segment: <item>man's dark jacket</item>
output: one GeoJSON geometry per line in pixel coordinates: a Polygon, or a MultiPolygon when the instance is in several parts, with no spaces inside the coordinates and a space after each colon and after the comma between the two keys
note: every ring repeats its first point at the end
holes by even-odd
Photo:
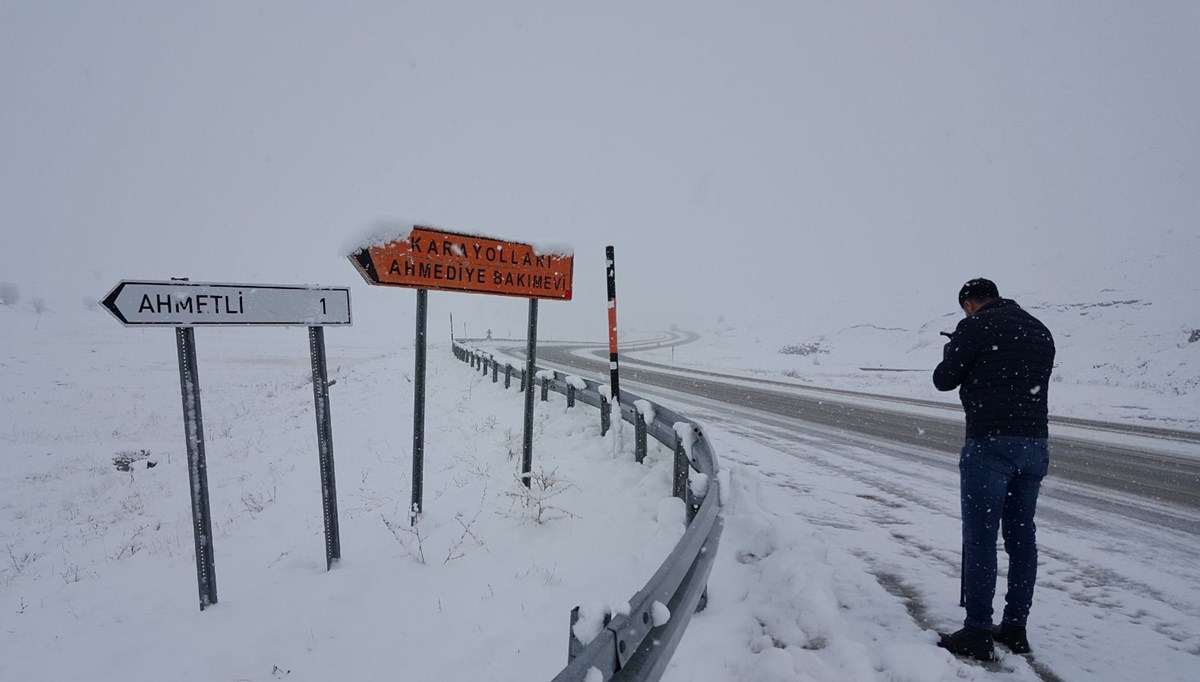
{"type": "Polygon", "coordinates": [[[1055,355],[1054,338],[1046,327],[1012,300],[998,299],[985,305],[973,315],[961,320],[949,342],[945,345],[943,360],[934,371],[933,382],[938,390],[947,391],[958,388],[966,416],[966,437],[971,438],[994,436],[1047,437],[1047,391],[1055,355]]]}

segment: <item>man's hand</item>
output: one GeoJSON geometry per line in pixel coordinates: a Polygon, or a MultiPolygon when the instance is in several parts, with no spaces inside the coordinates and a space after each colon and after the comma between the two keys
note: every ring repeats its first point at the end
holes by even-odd
{"type": "Polygon", "coordinates": [[[953,338],[953,332],[949,332],[943,331],[938,333],[941,335],[947,337],[947,338],[952,340],[953,338]]]}

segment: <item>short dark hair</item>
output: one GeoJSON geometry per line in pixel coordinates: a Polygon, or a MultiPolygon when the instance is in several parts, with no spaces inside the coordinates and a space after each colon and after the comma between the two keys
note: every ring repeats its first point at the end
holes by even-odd
{"type": "Polygon", "coordinates": [[[1001,298],[996,284],[990,280],[983,278],[977,278],[966,282],[960,290],[958,296],[958,301],[960,306],[967,300],[975,300],[984,301],[1001,298]]]}

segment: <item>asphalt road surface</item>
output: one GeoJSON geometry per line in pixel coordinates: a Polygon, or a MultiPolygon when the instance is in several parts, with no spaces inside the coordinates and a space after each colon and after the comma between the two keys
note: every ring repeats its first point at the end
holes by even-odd
{"type": "MultiPolygon", "coordinates": [[[[642,361],[621,360],[621,381],[667,390],[752,411],[777,427],[789,424],[847,442],[892,444],[885,453],[939,467],[956,469],[964,434],[961,409],[949,409],[945,403],[807,386],[673,367],[642,361]]],[[[1073,497],[1084,504],[1200,536],[1200,458],[1177,454],[1194,446],[1200,456],[1200,433],[1077,419],[1051,418],[1052,432],[1056,426],[1075,427],[1072,431],[1086,430],[1086,439],[1051,434],[1051,480],[1060,484],[1054,490],[1059,496],[1073,497]]],[[[596,377],[608,376],[607,349],[581,345],[539,345],[538,365],[571,369],[596,377]]],[[[503,343],[503,352],[514,357],[523,357],[525,348],[503,343]]],[[[681,343],[679,337],[656,345],[660,346],[681,343]]]]}

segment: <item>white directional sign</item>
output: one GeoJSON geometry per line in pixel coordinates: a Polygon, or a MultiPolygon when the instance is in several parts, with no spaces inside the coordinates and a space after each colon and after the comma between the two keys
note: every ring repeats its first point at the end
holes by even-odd
{"type": "Polygon", "coordinates": [[[349,289],[250,284],[196,283],[184,281],[121,281],[103,300],[103,306],[125,325],[195,326],[208,325],[312,326],[351,325],[349,289]]]}

